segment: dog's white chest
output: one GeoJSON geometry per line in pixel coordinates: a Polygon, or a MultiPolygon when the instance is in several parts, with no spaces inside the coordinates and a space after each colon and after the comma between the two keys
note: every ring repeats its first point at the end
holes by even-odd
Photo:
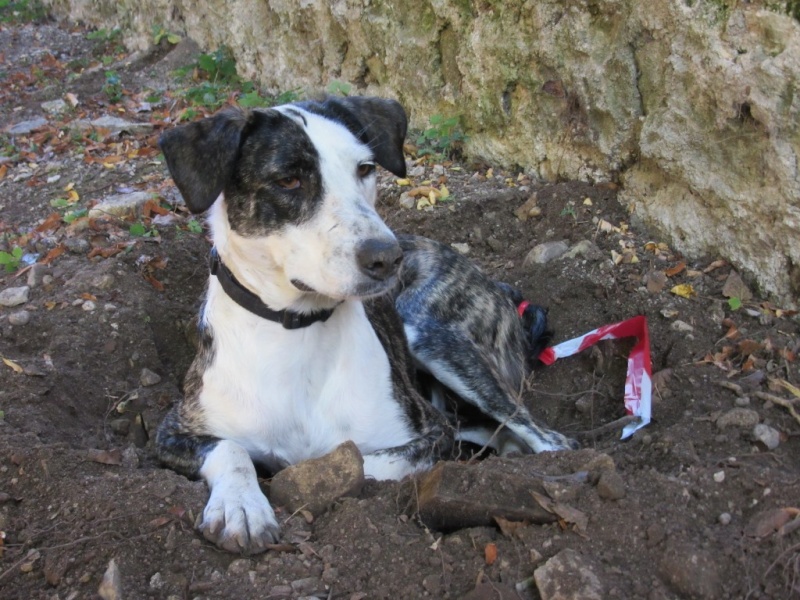
{"type": "Polygon", "coordinates": [[[281,466],[325,454],[346,440],[353,440],[364,454],[404,444],[413,438],[412,429],[400,405],[394,400],[388,359],[359,302],[346,302],[338,307],[328,321],[297,330],[285,330],[279,325],[256,317],[236,306],[225,296],[211,294],[208,301],[215,303],[213,310],[206,310],[214,338],[215,350],[213,361],[203,376],[203,388],[200,399],[205,421],[214,436],[235,441],[247,449],[254,460],[281,466]]]}

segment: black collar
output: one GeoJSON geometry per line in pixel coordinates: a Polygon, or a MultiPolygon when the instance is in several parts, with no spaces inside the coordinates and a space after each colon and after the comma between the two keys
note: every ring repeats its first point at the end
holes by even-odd
{"type": "Polygon", "coordinates": [[[281,323],[284,328],[290,330],[307,327],[317,322],[325,322],[332,314],[334,309],[327,309],[308,314],[304,314],[288,310],[277,311],[270,308],[265,304],[253,293],[242,285],[222,262],[215,248],[212,248],[210,256],[210,271],[212,276],[216,276],[226,294],[236,303],[250,312],[260,317],[276,322],[281,323]]]}

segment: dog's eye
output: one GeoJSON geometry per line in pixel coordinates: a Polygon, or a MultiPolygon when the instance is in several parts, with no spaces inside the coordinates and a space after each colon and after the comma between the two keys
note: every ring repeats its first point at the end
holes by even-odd
{"type": "Polygon", "coordinates": [[[281,187],[287,190],[293,190],[299,188],[301,185],[301,180],[297,177],[284,177],[286,178],[278,179],[276,183],[281,187]]]}
{"type": "Polygon", "coordinates": [[[371,175],[375,170],[375,164],[370,162],[366,162],[359,165],[357,169],[357,175],[361,178],[365,178],[371,175]]]}

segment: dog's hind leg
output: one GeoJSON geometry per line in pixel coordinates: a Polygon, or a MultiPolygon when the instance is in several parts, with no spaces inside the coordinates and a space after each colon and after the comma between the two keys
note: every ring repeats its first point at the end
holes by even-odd
{"type": "Polygon", "coordinates": [[[279,537],[279,528],[273,509],[259,487],[255,467],[246,449],[232,441],[188,433],[182,425],[177,408],[167,415],[157,433],[156,444],[159,458],[169,467],[192,478],[201,477],[206,481],[210,489],[210,496],[203,513],[202,519],[197,526],[207,539],[228,551],[249,554],[262,552],[279,537]]]}
{"type": "Polygon", "coordinates": [[[430,426],[418,437],[404,445],[380,450],[364,455],[364,471],[366,476],[378,480],[400,480],[407,475],[430,469],[437,460],[450,451],[452,444],[452,436],[448,427],[435,423],[430,426]]]}
{"type": "Polygon", "coordinates": [[[459,330],[444,327],[438,322],[427,323],[420,322],[413,325],[406,323],[405,328],[412,354],[420,365],[464,400],[474,405],[484,413],[505,426],[527,443],[536,452],[579,448],[577,442],[560,433],[537,424],[526,407],[516,400],[514,391],[505,389],[476,344],[459,330]]]}

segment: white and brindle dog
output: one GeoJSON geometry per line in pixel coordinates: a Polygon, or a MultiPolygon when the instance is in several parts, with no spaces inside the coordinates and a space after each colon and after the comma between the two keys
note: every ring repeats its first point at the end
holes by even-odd
{"type": "Polygon", "coordinates": [[[211,493],[199,526],[206,538],[231,551],[257,553],[280,536],[274,511],[258,485],[255,464],[271,471],[324,454],[351,439],[363,453],[365,474],[378,480],[395,479],[430,468],[437,459],[451,455],[455,438],[484,444],[499,423],[505,423],[510,447],[536,452],[577,447],[573,440],[538,425],[516,399],[543,328],[545,314],[530,307],[519,319],[514,289],[489,280],[471,263],[442,244],[411,236],[396,237],[376,213],[376,164],[401,177],[406,169],[402,148],[407,126],[406,114],[396,101],[355,97],[298,103],[265,110],[226,109],[209,118],[167,131],[159,141],[172,176],[192,213],[207,212],[214,246],[207,292],[199,319],[200,349],[186,376],[184,399],[169,412],[156,434],[159,458],[174,470],[206,480],[211,493]],[[420,371],[495,421],[492,427],[463,425],[444,412],[441,392],[430,401],[421,395],[415,378],[420,371]]]}

